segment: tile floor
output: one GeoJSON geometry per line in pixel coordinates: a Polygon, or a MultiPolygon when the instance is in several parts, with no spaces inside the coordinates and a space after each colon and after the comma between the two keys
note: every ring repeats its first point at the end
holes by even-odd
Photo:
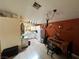
{"type": "Polygon", "coordinates": [[[10,59],[67,59],[65,56],[61,55],[59,55],[53,54],[53,57],[51,58],[50,53],[48,56],[47,51],[47,50],[45,45],[41,43],[36,40],[31,40],[31,45],[22,52],[18,54],[18,55],[13,58],[8,58],[10,59]]]}
{"type": "MultiPolygon", "coordinates": [[[[42,44],[36,40],[31,40],[31,45],[26,49],[22,52],[18,54],[18,55],[13,58],[13,59],[60,59],[61,57],[56,55],[55,53],[52,58],[51,57],[51,56],[47,54],[47,50],[45,45],[43,44],[42,44]]],[[[63,59],[63,57],[61,58],[63,59]]],[[[66,59],[65,57],[64,59],[66,59]]]]}

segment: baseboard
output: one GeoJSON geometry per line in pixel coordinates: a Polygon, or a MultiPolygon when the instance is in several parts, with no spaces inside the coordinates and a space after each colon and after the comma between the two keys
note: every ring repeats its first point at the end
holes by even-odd
{"type": "Polygon", "coordinates": [[[73,53],[72,52],[72,56],[78,59],[79,59],[79,56],[73,53]]]}

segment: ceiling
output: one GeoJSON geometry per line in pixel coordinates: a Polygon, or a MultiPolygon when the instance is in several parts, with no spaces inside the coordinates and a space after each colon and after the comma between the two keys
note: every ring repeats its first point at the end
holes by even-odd
{"type": "Polygon", "coordinates": [[[45,22],[46,18],[46,13],[54,9],[57,9],[57,12],[52,20],[49,21],[57,21],[64,20],[68,19],[77,18],[79,17],[79,6],[78,8],[79,4],[79,0],[0,0],[0,8],[1,10],[5,10],[16,13],[19,15],[26,16],[31,20],[33,21],[31,22],[38,23],[45,23],[46,21],[45,22]],[[32,6],[34,2],[36,2],[42,6],[38,9],[36,9],[32,6]]]}

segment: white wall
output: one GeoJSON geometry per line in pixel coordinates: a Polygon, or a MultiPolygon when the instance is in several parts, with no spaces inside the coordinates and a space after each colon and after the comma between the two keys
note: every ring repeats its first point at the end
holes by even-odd
{"type": "Polygon", "coordinates": [[[0,35],[1,47],[1,51],[6,48],[12,47],[13,46],[20,45],[21,44],[20,35],[20,20],[18,19],[8,18],[4,17],[6,18],[0,17],[0,35]]]}
{"type": "Polygon", "coordinates": [[[57,21],[67,19],[75,18],[79,18],[79,6],[78,8],[79,4],[79,0],[0,0],[0,9],[11,11],[16,13],[20,15],[24,15],[28,17],[30,17],[28,18],[34,21],[32,22],[37,22],[38,20],[38,23],[42,23],[45,22],[45,14],[50,10],[54,9],[54,8],[58,9],[58,11],[55,16],[53,20],[51,21],[57,21]],[[42,5],[42,7],[38,10],[34,9],[32,6],[34,2],[35,1],[42,5]]]}

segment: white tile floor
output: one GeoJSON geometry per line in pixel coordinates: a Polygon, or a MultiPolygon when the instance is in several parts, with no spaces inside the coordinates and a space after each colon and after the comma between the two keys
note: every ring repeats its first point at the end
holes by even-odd
{"type": "MultiPolygon", "coordinates": [[[[43,44],[39,42],[37,40],[31,40],[31,45],[26,49],[24,51],[18,54],[16,57],[14,57],[13,59],[51,59],[51,56],[50,55],[47,55],[47,50],[44,44],[43,44]]],[[[52,59],[59,59],[59,58],[62,59],[55,54],[53,55],[52,59]]],[[[63,58],[62,58],[63,59],[63,58]]],[[[65,58],[64,59],[65,59],[65,58]]]]}

